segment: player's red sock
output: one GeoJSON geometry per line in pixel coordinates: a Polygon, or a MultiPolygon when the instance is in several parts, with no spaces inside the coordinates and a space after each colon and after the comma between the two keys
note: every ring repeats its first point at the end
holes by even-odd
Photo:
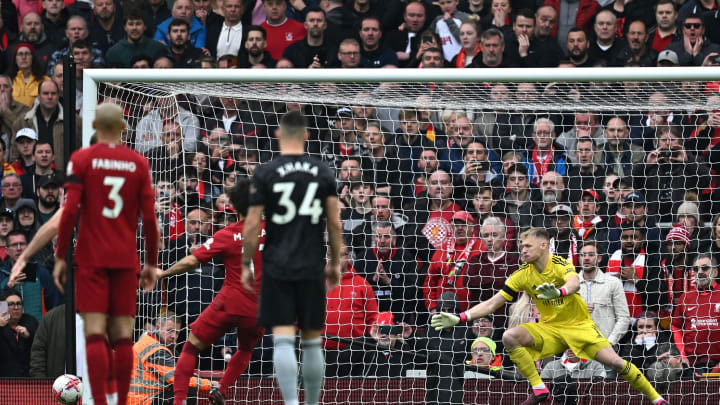
{"type": "Polygon", "coordinates": [[[88,367],[88,371],[92,394],[94,399],[94,403],[98,405],[107,405],[106,398],[106,384],[108,377],[109,360],[108,356],[109,350],[105,335],[95,334],[86,337],[86,356],[88,367]]]}
{"type": "Polygon", "coordinates": [[[117,389],[114,374],[114,355],[115,357],[114,350],[110,349],[110,345],[108,345],[108,357],[109,361],[108,366],[108,373],[106,387],[106,393],[111,394],[117,392],[117,389]]]}
{"type": "Polygon", "coordinates": [[[239,376],[247,370],[251,359],[251,351],[239,350],[232,356],[224,373],[219,383],[221,392],[224,394],[228,394],[228,388],[235,383],[239,376]]]}
{"type": "Polygon", "coordinates": [[[197,358],[200,350],[188,341],[183,345],[183,349],[179,358],[176,364],[174,378],[174,405],[183,405],[183,402],[187,399],[189,382],[197,363],[197,358]]]}
{"type": "Polygon", "coordinates": [[[132,340],[129,338],[122,338],[113,342],[114,357],[113,361],[114,369],[114,374],[118,396],[118,405],[126,405],[128,392],[129,391],[133,362],[132,340]]]}

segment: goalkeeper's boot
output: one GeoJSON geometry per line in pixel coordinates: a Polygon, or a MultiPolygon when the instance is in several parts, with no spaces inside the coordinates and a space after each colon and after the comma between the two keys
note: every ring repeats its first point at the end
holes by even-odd
{"type": "Polygon", "coordinates": [[[209,392],[209,401],[211,405],[225,405],[225,397],[221,391],[216,387],[212,387],[209,392]]]}
{"type": "Polygon", "coordinates": [[[522,405],[535,405],[540,404],[550,399],[550,392],[546,391],[538,394],[534,393],[529,394],[531,395],[525,401],[520,404],[522,405]]]}

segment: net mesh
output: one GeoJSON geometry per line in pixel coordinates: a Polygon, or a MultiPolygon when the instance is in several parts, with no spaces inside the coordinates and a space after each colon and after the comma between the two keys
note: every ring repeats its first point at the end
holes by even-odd
{"type": "MultiPolygon", "coordinates": [[[[719,210],[715,185],[720,135],[720,97],[712,83],[699,82],[411,83],[101,83],[97,100],[121,103],[129,126],[123,140],[148,157],[157,194],[156,207],[164,244],[159,262],[164,270],[199,246],[216,231],[237,219],[225,194],[237,179],[252,175],[258,165],[278,155],[277,123],[284,112],[301,109],[309,119],[307,152],[322,159],[337,172],[344,240],[355,275],[342,285],[346,292],[330,291],[325,341],[326,377],[324,403],[399,403],[412,396],[433,403],[511,403],[527,393],[527,384],[502,349],[502,333],[509,328],[539,319],[536,307],[527,295],[488,318],[441,333],[429,327],[429,315],[440,310],[459,312],[498,293],[520,262],[518,235],[530,227],[544,227],[551,233],[550,251],[571,261],[584,277],[580,292],[599,328],[623,357],[636,363],[659,389],[672,394],[682,385],[684,396],[696,404],[712,404],[713,386],[689,381],[711,378],[720,358],[720,293],[698,294],[717,278],[717,270],[702,270],[720,250],[713,218],[719,210]],[[388,388],[387,378],[413,379],[401,389],[388,388]],[[504,379],[503,384],[476,383],[477,379],[504,379]],[[362,383],[347,383],[345,378],[364,379],[362,383]]],[[[136,338],[163,312],[172,311],[182,320],[176,353],[187,336],[188,327],[221,288],[225,272],[221,257],[187,274],[166,279],[153,293],[140,296],[136,338]]],[[[592,391],[623,403],[640,400],[641,395],[621,381],[615,386],[616,373],[598,364],[569,366],[571,355],[563,352],[535,363],[544,380],[557,388],[555,396],[575,400],[592,391]],[[584,381],[579,387],[565,381],[565,374],[584,381]]],[[[272,341],[267,335],[253,351],[251,364],[232,394],[241,403],[269,398],[272,382],[255,383],[273,377],[272,341]]],[[[238,350],[234,331],[230,331],[200,356],[198,370],[220,372],[226,367],[226,354],[238,350]]]]}

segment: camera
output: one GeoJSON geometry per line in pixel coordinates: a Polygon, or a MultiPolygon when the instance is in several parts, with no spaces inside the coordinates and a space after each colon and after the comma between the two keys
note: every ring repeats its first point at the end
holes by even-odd
{"type": "Polygon", "coordinates": [[[674,158],[678,156],[679,152],[676,150],[664,149],[659,152],[658,156],[658,160],[664,160],[666,161],[671,159],[669,158],[674,158]]]}
{"type": "Polygon", "coordinates": [[[380,325],[378,328],[379,333],[385,335],[398,335],[402,334],[403,330],[403,326],[401,325],[380,325]]]}
{"type": "Polygon", "coordinates": [[[428,33],[426,33],[422,35],[421,39],[422,43],[432,43],[434,39],[432,34],[428,33]]]}

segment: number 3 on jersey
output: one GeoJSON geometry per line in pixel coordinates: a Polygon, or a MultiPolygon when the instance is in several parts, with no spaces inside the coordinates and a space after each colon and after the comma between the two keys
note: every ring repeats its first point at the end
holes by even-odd
{"type": "Polygon", "coordinates": [[[318,182],[310,182],[298,211],[295,202],[290,198],[295,187],[295,183],[291,182],[280,182],[273,185],[273,193],[281,193],[278,204],[285,209],[285,214],[273,214],[271,219],[273,223],[280,225],[286,224],[292,221],[297,215],[304,216],[310,216],[311,224],[318,224],[321,216],[323,213],[322,205],[319,199],[315,198],[318,186],[318,182]]]}
{"type": "Polygon", "coordinates": [[[122,197],[119,193],[125,181],[125,177],[107,176],[103,180],[103,185],[112,187],[111,188],[108,194],[108,199],[114,203],[113,208],[103,207],[102,214],[105,218],[113,219],[117,218],[120,214],[124,204],[122,197]]]}

